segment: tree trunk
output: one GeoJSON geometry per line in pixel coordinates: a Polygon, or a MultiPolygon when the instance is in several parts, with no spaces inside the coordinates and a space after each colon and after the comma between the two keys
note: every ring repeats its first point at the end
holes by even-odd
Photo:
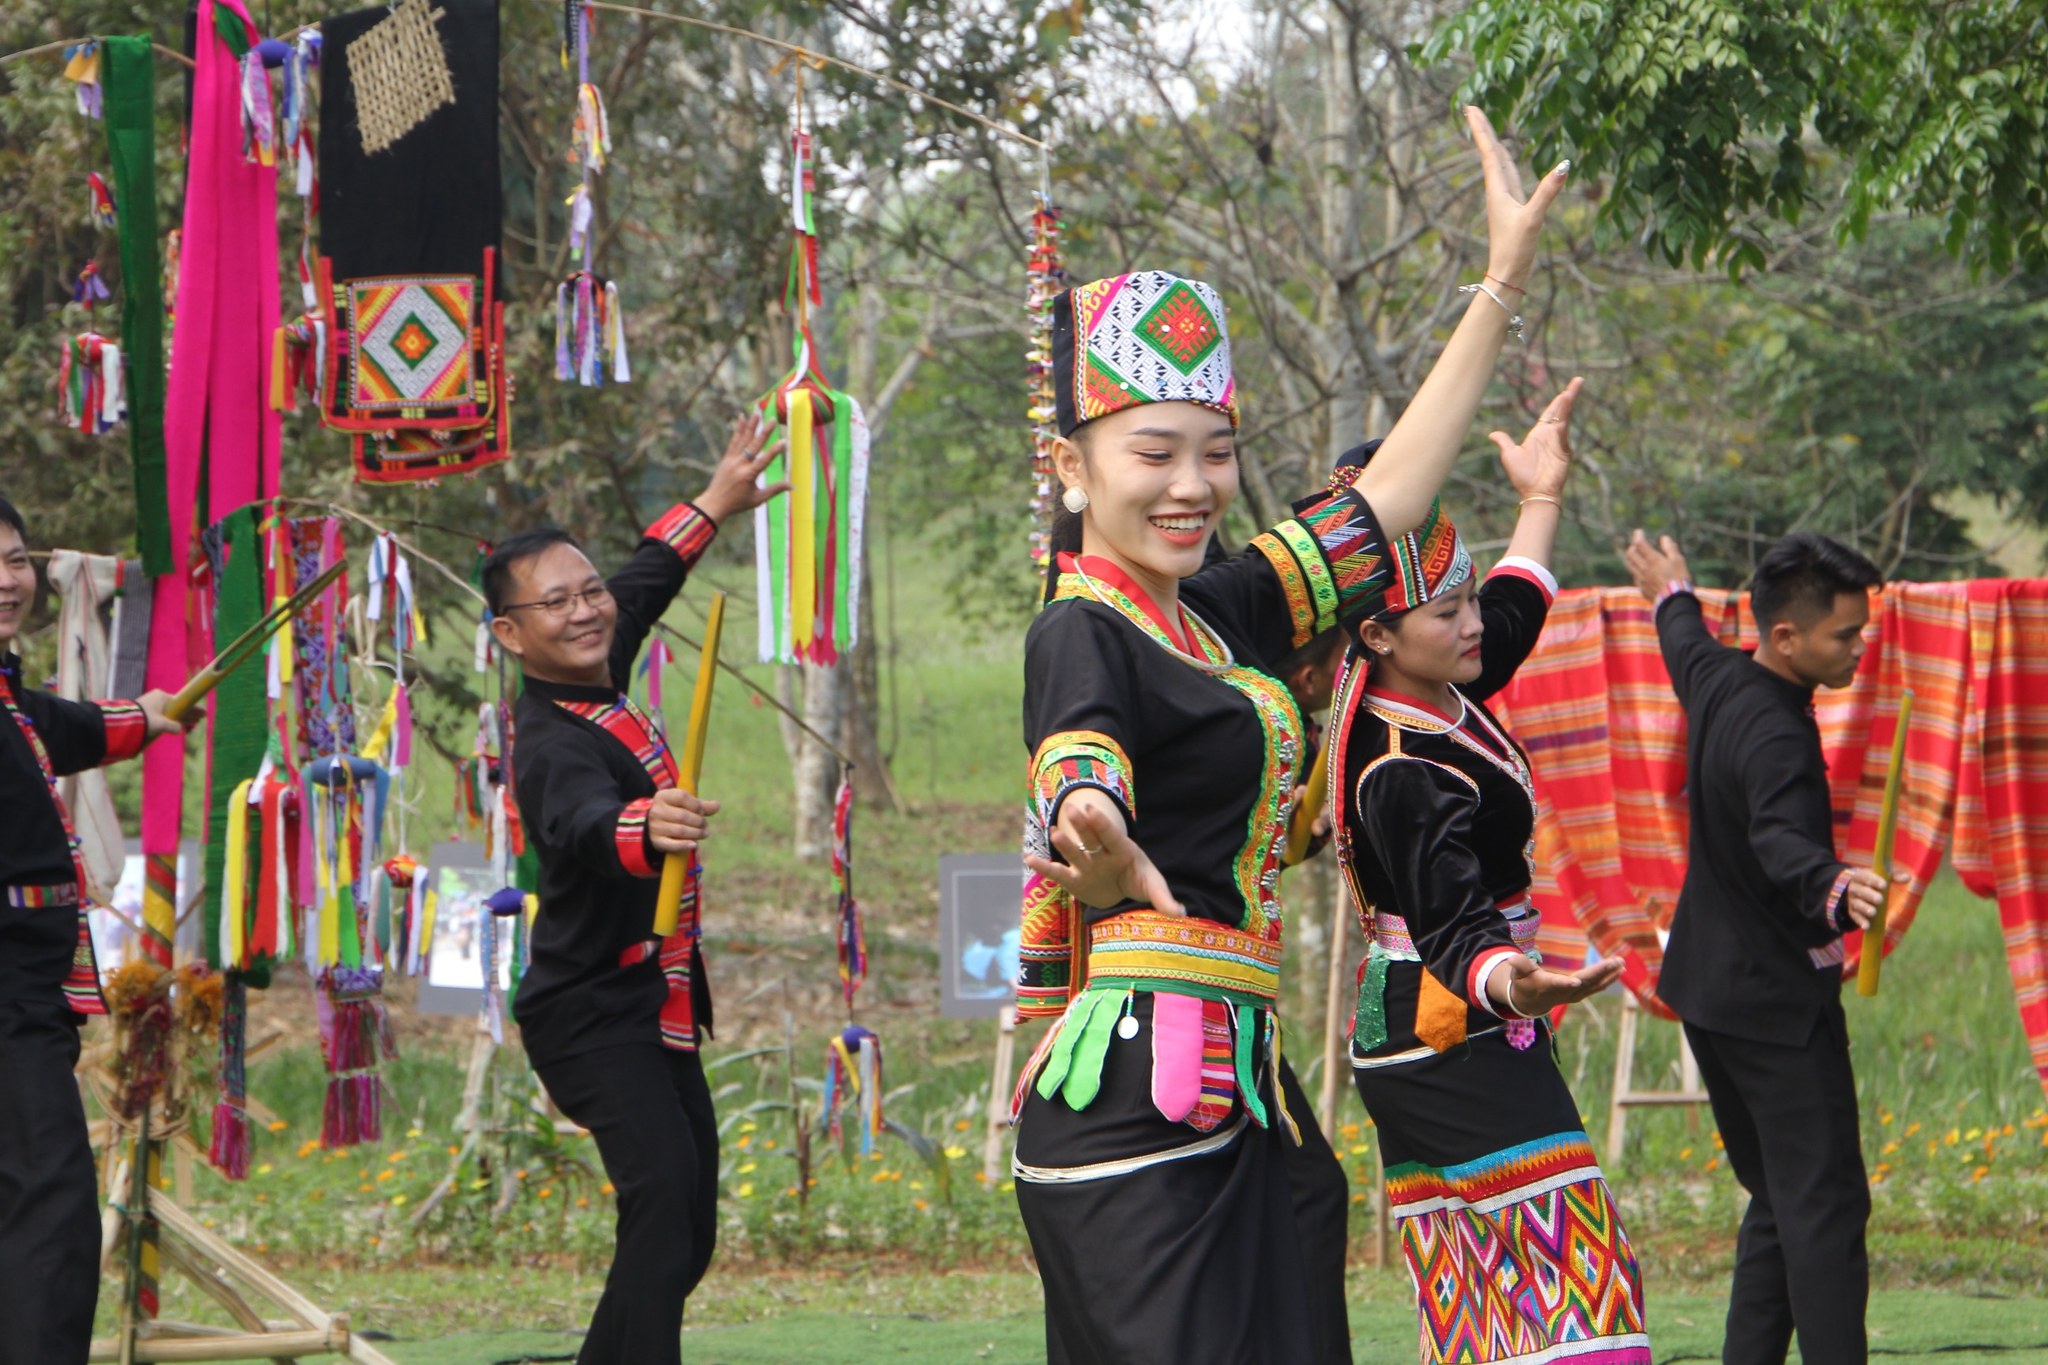
{"type": "MultiPolygon", "coordinates": [[[[810,859],[829,854],[832,846],[832,815],[840,774],[839,759],[823,745],[800,732],[792,758],[796,801],[793,848],[798,859],[810,859]]],[[[829,667],[806,663],[800,666],[803,700],[801,711],[807,725],[824,735],[837,737],[842,727],[850,669],[843,664],[829,667]]]]}

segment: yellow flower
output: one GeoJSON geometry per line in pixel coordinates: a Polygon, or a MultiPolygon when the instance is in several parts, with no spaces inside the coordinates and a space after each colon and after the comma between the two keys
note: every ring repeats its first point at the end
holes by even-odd
{"type": "Polygon", "coordinates": [[[1983,1134],[1983,1130],[1976,1127],[1972,1127],[1963,1135],[1965,1141],[1975,1141],[1983,1134]]]}
{"type": "Polygon", "coordinates": [[[750,1146],[752,1138],[750,1133],[740,1137],[734,1145],[740,1149],[744,1149],[750,1146]]]}
{"type": "Polygon", "coordinates": [[[912,1201],[914,1208],[919,1211],[926,1211],[929,1207],[927,1201],[921,1198],[912,1201]]]}
{"type": "Polygon", "coordinates": [[[1687,1160],[1691,1158],[1693,1151],[1692,1146],[1687,1146],[1681,1149],[1679,1156],[1680,1161],[1687,1160]]]}
{"type": "Polygon", "coordinates": [[[422,1136],[423,1130],[418,1127],[412,1127],[407,1130],[406,1135],[409,1139],[416,1139],[422,1136]]]}
{"type": "Polygon", "coordinates": [[[263,1163],[256,1168],[255,1173],[260,1176],[270,1174],[273,1168],[270,1163],[263,1163]]]}
{"type": "Polygon", "coordinates": [[[615,1193],[614,1184],[610,1181],[606,1181],[601,1187],[600,1193],[607,1195],[611,1195],[615,1193]]]}
{"type": "Polygon", "coordinates": [[[966,1155],[966,1151],[963,1147],[956,1145],[949,1145],[943,1149],[943,1154],[950,1160],[960,1160],[966,1155]]]}
{"type": "Polygon", "coordinates": [[[370,1193],[374,1192],[374,1185],[366,1182],[359,1186],[359,1192],[370,1193]]]}
{"type": "Polygon", "coordinates": [[[281,1119],[272,1122],[267,1125],[267,1131],[274,1133],[283,1132],[288,1126],[287,1122],[281,1119]]]}
{"type": "Polygon", "coordinates": [[[1956,1128],[1952,1127],[1944,1136],[1942,1140],[1945,1145],[1953,1146],[1957,1144],[1960,1139],[1960,1130],[1956,1128]]]}
{"type": "Polygon", "coordinates": [[[968,1131],[972,1125],[970,1120],[964,1119],[955,1122],[954,1127],[956,1131],[968,1131]]]}
{"type": "Polygon", "coordinates": [[[1890,1155],[1896,1153],[1899,1149],[1900,1143],[1896,1140],[1892,1140],[1885,1143],[1881,1151],[1881,1155],[1890,1155]]]}
{"type": "Polygon", "coordinates": [[[378,1173],[376,1177],[376,1181],[381,1183],[394,1177],[396,1173],[394,1170],[388,1168],[378,1173]]]}
{"type": "Polygon", "coordinates": [[[1909,1124],[1904,1133],[1904,1137],[1911,1138],[1920,1130],[1921,1124],[1916,1121],[1909,1124]]]}
{"type": "Polygon", "coordinates": [[[408,1202],[409,1196],[404,1193],[400,1193],[393,1196],[390,1202],[392,1207],[400,1207],[408,1202]]]}
{"type": "Polygon", "coordinates": [[[770,1138],[764,1140],[764,1150],[774,1151],[778,1145],[775,1139],[770,1138]]]}
{"type": "Polygon", "coordinates": [[[1710,1158],[1705,1165],[1704,1170],[1710,1173],[1718,1169],[1721,1163],[1719,1158],[1710,1158]]]}
{"type": "Polygon", "coordinates": [[[752,1182],[744,1182],[738,1188],[736,1193],[739,1198],[751,1198],[754,1192],[754,1186],[752,1182]]]}
{"type": "Polygon", "coordinates": [[[738,1174],[750,1174],[756,1169],[757,1163],[750,1161],[739,1165],[738,1170],[738,1174]]]}
{"type": "Polygon", "coordinates": [[[576,1201],[576,1207],[581,1208],[587,1208],[591,1205],[587,1196],[580,1196],[576,1201]]]}
{"type": "Polygon", "coordinates": [[[544,1186],[539,1189],[537,1197],[543,1199],[550,1198],[554,1192],[551,1186],[544,1186]]]}

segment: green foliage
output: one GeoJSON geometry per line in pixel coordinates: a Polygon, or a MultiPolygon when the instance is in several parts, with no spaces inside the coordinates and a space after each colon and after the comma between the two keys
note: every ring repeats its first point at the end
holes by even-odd
{"type": "Polygon", "coordinates": [[[1478,0],[1439,28],[1417,52],[1432,64],[1462,53],[1471,63],[1461,94],[1533,137],[1541,165],[1569,155],[1583,171],[1608,178],[1600,222],[1613,238],[1638,237],[1646,250],[1672,264],[1714,261],[1733,273],[1765,266],[1768,242],[1762,219],[1797,224],[1808,208],[1829,196],[1842,240],[1860,240],[1878,218],[1903,211],[1945,219],[1944,246],[1975,270],[2048,269],[2048,27],[2040,6],[1985,0],[1878,0],[1760,5],[1741,0],[1478,0]],[[1817,171],[1832,158],[1844,173],[1831,187],[1817,171]]]}

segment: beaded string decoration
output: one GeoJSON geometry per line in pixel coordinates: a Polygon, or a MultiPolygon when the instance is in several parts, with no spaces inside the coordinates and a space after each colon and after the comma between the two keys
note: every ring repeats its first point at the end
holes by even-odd
{"type": "Polygon", "coordinates": [[[761,478],[764,486],[787,480],[791,491],[755,510],[760,659],[764,662],[832,664],[857,642],[866,492],[869,467],[869,430],[859,403],[825,379],[811,327],[811,310],[822,302],[815,231],[813,142],[806,126],[802,87],[803,61],[797,61],[789,162],[792,245],[783,305],[793,318],[793,365],[755,405],[763,421],[785,429],[786,448],[768,463],[761,478]]]}
{"type": "Polygon", "coordinates": [[[580,180],[568,199],[570,256],[580,267],[561,281],[556,292],[556,378],[591,388],[632,379],[617,284],[594,273],[596,242],[593,235],[593,177],[604,170],[613,147],[601,89],[590,79],[589,54],[595,31],[594,12],[579,3],[565,7],[564,63],[573,63],[576,76],[576,108],[568,159],[580,167],[580,180]]]}
{"type": "Polygon", "coordinates": [[[1032,512],[1031,552],[1033,562],[1042,572],[1050,562],[1050,532],[1056,508],[1057,481],[1052,464],[1058,430],[1052,344],[1053,300],[1068,282],[1060,251],[1060,212],[1044,191],[1038,192],[1031,222],[1032,241],[1027,262],[1027,310],[1031,317],[1031,334],[1026,358],[1030,392],[1028,415],[1032,430],[1032,512]]]}

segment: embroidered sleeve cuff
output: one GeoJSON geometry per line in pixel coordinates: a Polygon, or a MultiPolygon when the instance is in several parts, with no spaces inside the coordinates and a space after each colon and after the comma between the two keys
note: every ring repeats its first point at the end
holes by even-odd
{"type": "Polygon", "coordinates": [[[148,733],[148,720],[140,705],[131,701],[102,701],[97,704],[103,718],[105,739],[104,763],[113,763],[133,757],[143,749],[148,733]]]}
{"type": "Polygon", "coordinates": [[[1520,950],[1510,946],[1483,951],[1474,961],[1468,973],[1467,996],[1472,1005],[1490,1014],[1503,1018],[1528,1018],[1509,1007],[1497,1006],[1486,990],[1487,983],[1494,970],[1505,961],[1520,954],[1520,950]]]}
{"type": "Polygon", "coordinates": [[[682,501],[670,509],[647,529],[646,535],[669,545],[683,561],[687,569],[693,567],[718,532],[717,524],[691,503],[682,501]]]}
{"type": "Polygon", "coordinates": [[[658,877],[660,873],[657,856],[648,841],[647,816],[653,802],[649,797],[626,803],[620,814],[615,831],[615,846],[621,864],[628,875],[646,878],[658,877]]]}
{"type": "Polygon", "coordinates": [[[1061,805],[1070,793],[1085,786],[1101,790],[1119,805],[1128,823],[1136,818],[1131,763],[1117,740],[1103,733],[1088,731],[1067,731],[1051,735],[1040,745],[1032,765],[1033,798],[1038,815],[1048,832],[1056,822],[1061,805]]]}
{"type": "Polygon", "coordinates": [[[1653,604],[1653,616],[1668,600],[1677,595],[1694,595],[1694,588],[1689,580],[1675,579],[1667,581],[1653,604]]]}
{"type": "Polygon", "coordinates": [[[1549,569],[1538,561],[1522,556],[1506,556],[1497,563],[1490,577],[1506,576],[1521,578],[1532,583],[1542,591],[1547,605],[1553,602],[1559,590],[1557,581],[1549,569]]]}
{"type": "Polygon", "coordinates": [[[1834,880],[1823,902],[1824,919],[1840,933],[1846,933],[1855,927],[1853,920],[1849,917],[1846,893],[1850,878],[1850,870],[1845,867],[1834,880]]]}
{"type": "Polygon", "coordinates": [[[1355,491],[1348,489],[1296,505],[1296,515],[1255,538],[1253,543],[1273,568],[1289,607],[1293,629],[1293,646],[1298,648],[1344,619],[1370,607],[1383,593],[1388,575],[1384,536],[1369,505],[1355,491]]]}

